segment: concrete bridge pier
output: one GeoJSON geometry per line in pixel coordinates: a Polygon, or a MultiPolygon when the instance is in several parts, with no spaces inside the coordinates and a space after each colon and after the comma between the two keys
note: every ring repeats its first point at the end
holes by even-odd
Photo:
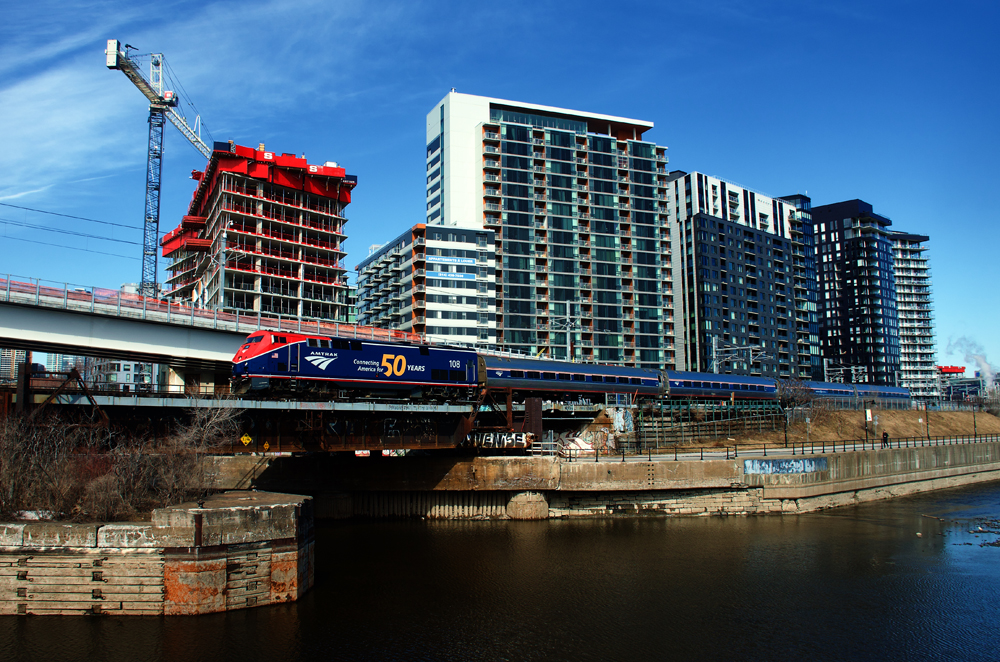
{"type": "Polygon", "coordinates": [[[191,367],[167,366],[167,391],[174,393],[183,393],[193,396],[199,395],[211,397],[215,395],[229,393],[229,375],[225,373],[219,373],[191,367]]]}

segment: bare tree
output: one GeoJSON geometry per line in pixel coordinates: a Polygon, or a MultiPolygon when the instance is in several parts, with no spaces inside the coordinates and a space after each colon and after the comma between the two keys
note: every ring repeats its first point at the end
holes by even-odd
{"type": "Polygon", "coordinates": [[[812,392],[801,379],[793,378],[792,379],[778,380],[776,387],[779,403],[783,409],[793,408],[805,405],[810,403],[814,400],[814,396],[812,392]]]}

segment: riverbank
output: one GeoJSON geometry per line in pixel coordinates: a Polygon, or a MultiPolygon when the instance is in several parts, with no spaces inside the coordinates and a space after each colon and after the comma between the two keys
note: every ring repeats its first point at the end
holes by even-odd
{"type": "Polygon", "coordinates": [[[775,448],[748,454],[745,448],[734,458],[731,449],[704,453],[641,457],[567,460],[555,457],[339,457],[319,456],[266,458],[248,457],[217,460],[229,468],[215,471],[216,476],[247,476],[239,467],[257,467],[253,480],[260,489],[302,492],[314,496],[317,517],[339,519],[354,517],[383,518],[409,517],[435,519],[538,519],[587,517],[748,515],[804,512],[954,486],[1000,480],[1000,439],[923,441],[923,445],[881,449],[847,443],[806,449],[775,448]]]}

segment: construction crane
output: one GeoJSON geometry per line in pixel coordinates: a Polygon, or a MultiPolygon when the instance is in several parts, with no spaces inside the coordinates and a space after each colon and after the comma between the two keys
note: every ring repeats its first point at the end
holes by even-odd
{"type": "Polygon", "coordinates": [[[138,55],[130,52],[136,49],[128,44],[121,46],[118,40],[108,39],[107,43],[106,62],[108,68],[121,70],[149,100],[149,133],[146,184],[142,270],[140,293],[145,296],[157,296],[157,254],[159,235],[160,189],[164,120],[169,120],[204,157],[209,158],[212,150],[200,137],[201,124],[200,115],[196,115],[193,129],[182,112],[177,92],[168,88],[181,86],[171,76],[163,54],[138,55]],[[143,64],[148,57],[148,76],[143,70],[143,64]],[[165,91],[164,86],[165,79],[171,84],[165,91]]]}

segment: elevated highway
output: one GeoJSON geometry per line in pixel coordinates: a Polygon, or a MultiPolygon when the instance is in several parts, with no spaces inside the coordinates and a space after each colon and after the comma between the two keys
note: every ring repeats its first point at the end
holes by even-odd
{"type": "Polygon", "coordinates": [[[386,340],[420,341],[419,336],[403,332],[259,313],[227,313],[114,290],[45,283],[31,279],[20,280],[0,276],[0,347],[156,363],[169,365],[179,381],[190,385],[195,379],[206,388],[216,375],[229,375],[232,357],[246,336],[260,329],[386,340]]]}

